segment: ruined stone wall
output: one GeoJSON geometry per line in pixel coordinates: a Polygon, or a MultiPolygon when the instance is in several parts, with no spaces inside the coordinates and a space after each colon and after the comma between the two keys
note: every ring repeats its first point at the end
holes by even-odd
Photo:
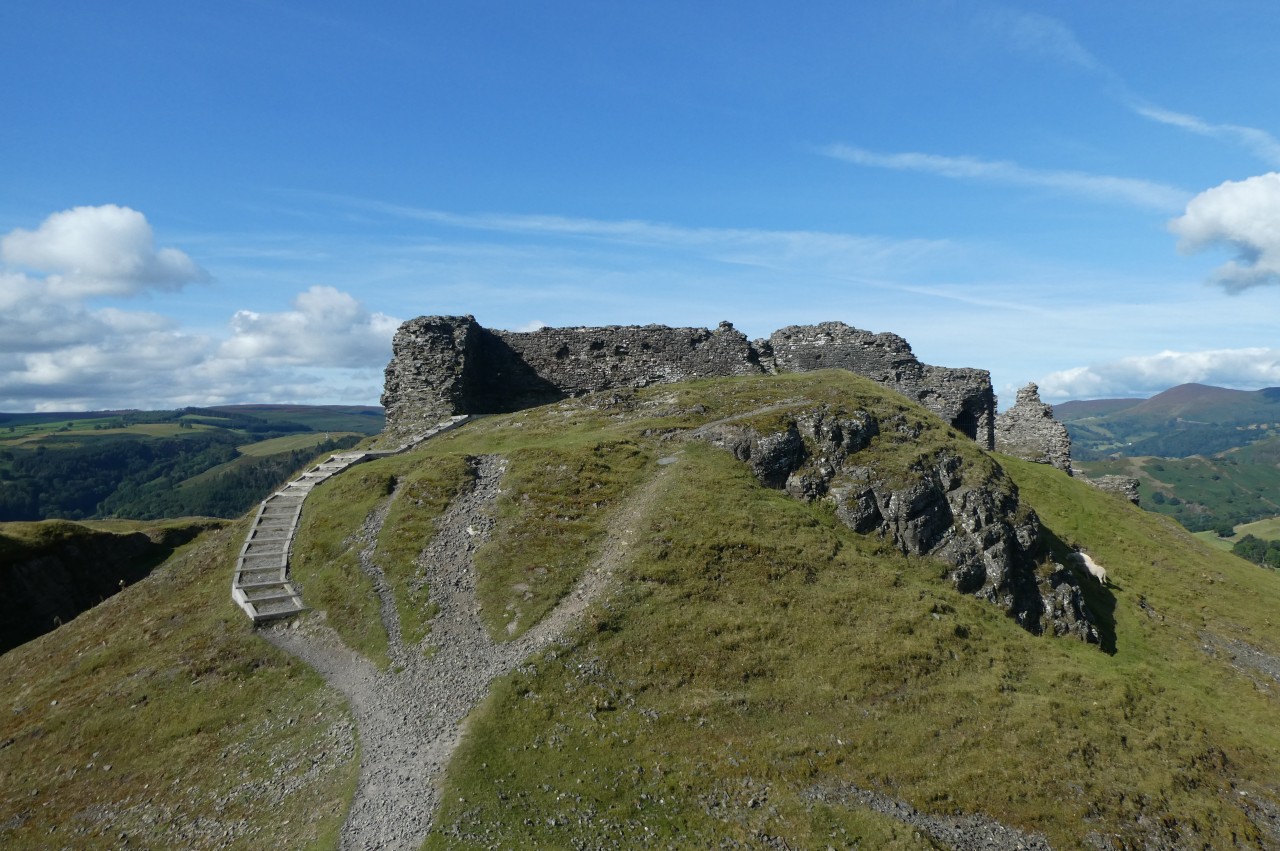
{"type": "Polygon", "coordinates": [[[770,363],[777,372],[800,372],[828,368],[846,369],[897,391],[930,409],[987,449],[993,448],[995,398],[987,370],[931,366],[920,362],[905,339],[892,333],[875,334],[837,322],[826,322],[812,326],[789,326],[773,333],[762,347],[767,349],[770,363]]]}
{"type": "Polygon", "coordinates": [[[404,322],[395,336],[382,399],[389,434],[399,435],[420,429],[450,414],[507,412],[550,402],[566,397],[618,387],[636,387],[700,378],[844,368],[871,379],[923,404],[988,450],[992,448],[995,400],[986,370],[942,368],[919,363],[904,339],[893,334],[873,334],[839,323],[788,327],[754,344],[725,321],[715,330],[654,325],[540,329],[532,332],[492,331],[481,327],[472,316],[430,316],[404,322]]]}
{"type": "Polygon", "coordinates": [[[1037,384],[1030,383],[1018,391],[1015,405],[997,417],[995,427],[995,448],[1004,453],[1033,462],[1049,464],[1071,475],[1070,439],[1066,426],[1054,418],[1052,407],[1040,401],[1037,384]]]}
{"type": "Polygon", "coordinates": [[[544,328],[528,333],[497,331],[491,333],[532,368],[541,378],[570,396],[619,387],[641,387],[659,383],[671,383],[704,377],[762,374],[764,370],[748,338],[725,321],[714,331],[701,328],[673,328],[659,325],[568,328],[544,328]]]}

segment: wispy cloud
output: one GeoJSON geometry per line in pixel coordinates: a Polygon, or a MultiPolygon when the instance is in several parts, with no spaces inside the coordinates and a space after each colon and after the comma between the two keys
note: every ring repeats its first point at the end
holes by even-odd
{"type": "Polygon", "coordinates": [[[541,236],[593,239],[626,244],[730,249],[754,247],[787,248],[799,251],[839,252],[855,251],[869,255],[925,252],[948,248],[946,241],[918,239],[894,239],[882,237],[819,231],[708,227],[688,227],[644,220],[607,220],[544,214],[462,213],[387,203],[373,200],[329,195],[324,197],[339,203],[402,218],[418,220],[461,229],[541,236]]]}
{"type": "MultiPolygon", "coordinates": [[[[496,234],[513,238],[500,241],[508,248],[522,237],[530,237],[543,257],[556,245],[573,246],[586,250],[605,245],[605,253],[616,256],[621,248],[643,248],[646,265],[653,266],[664,253],[689,260],[821,276],[834,275],[844,280],[872,284],[876,278],[944,258],[954,259],[961,247],[949,240],[889,237],[825,231],[687,226],[643,220],[613,220],[562,216],[549,214],[460,213],[352,197],[305,193],[342,207],[435,225],[442,228],[496,234]]],[[[439,250],[458,251],[461,245],[445,236],[439,250]]]]}
{"type": "Polygon", "coordinates": [[[1072,30],[1059,20],[1042,14],[1009,9],[999,9],[986,14],[984,18],[989,28],[998,34],[1012,50],[1069,66],[1095,74],[1104,80],[1110,95],[1140,117],[1203,136],[1220,139],[1239,145],[1273,167],[1280,166],[1280,141],[1265,130],[1237,124],[1208,122],[1196,116],[1168,109],[1149,102],[1134,93],[1122,78],[1083,45],[1072,30]]]}
{"type": "Polygon", "coordinates": [[[1155,122],[1179,128],[1202,136],[1224,139],[1240,144],[1260,159],[1273,166],[1280,166],[1280,141],[1264,130],[1240,125],[1211,123],[1194,116],[1143,103],[1132,103],[1131,107],[1136,113],[1155,122]]]}
{"type": "Polygon", "coordinates": [[[1059,20],[1042,14],[1010,9],[995,9],[988,12],[983,16],[989,26],[1006,39],[1008,44],[1018,52],[1039,57],[1043,57],[1088,71],[1100,73],[1109,77],[1115,75],[1078,40],[1073,31],[1059,20]]]}
{"type": "Polygon", "coordinates": [[[1193,193],[1169,185],[1145,180],[1075,171],[1035,169],[1007,161],[986,160],[967,156],[949,156],[912,152],[884,154],[845,144],[832,144],[819,149],[821,153],[832,158],[864,166],[928,173],[950,178],[1044,188],[1099,201],[1125,204],[1167,212],[1182,208],[1193,193]]]}

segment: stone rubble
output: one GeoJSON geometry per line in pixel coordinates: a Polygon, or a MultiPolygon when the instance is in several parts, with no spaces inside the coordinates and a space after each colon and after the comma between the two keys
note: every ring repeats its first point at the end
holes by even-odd
{"type": "Polygon", "coordinates": [[[808,790],[806,797],[813,801],[865,807],[918,829],[927,834],[934,841],[955,849],[970,851],[1053,851],[1045,836],[1021,831],[979,814],[940,816],[924,814],[906,802],[881,793],[846,784],[834,787],[816,787],[808,790]]]}

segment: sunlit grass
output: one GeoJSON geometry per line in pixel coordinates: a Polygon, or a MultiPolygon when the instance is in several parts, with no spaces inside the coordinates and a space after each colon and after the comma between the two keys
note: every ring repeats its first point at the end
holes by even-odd
{"type": "MultiPolygon", "coordinates": [[[[1280,737],[1273,721],[1275,699],[1246,676],[1207,656],[1199,636],[1208,629],[1279,652],[1266,621],[1280,596],[1276,578],[1203,547],[1180,528],[1046,467],[999,458],[1050,531],[1066,543],[1083,545],[1110,569],[1117,587],[1088,594],[1114,607],[1116,653],[1067,639],[1031,636],[991,605],[957,593],[942,581],[940,563],[903,556],[836,523],[830,511],[764,489],[727,453],[694,443],[685,446],[676,479],[653,516],[620,590],[566,645],[501,685],[478,715],[451,769],[443,813],[428,847],[571,847],[602,834],[655,845],[702,846],[728,837],[749,844],[765,836],[785,837],[791,847],[841,847],[856,833],[868,847],[911,847],[913,832],[869,813],[811,804],[806,792],[847,782],[878,790],[938,813],[980,813],[1048,836],[1056,847],[1077,847],[1086,833],[1137,837],[1139,816],[1156,829],[1190,831],[1214,847],[1257,834],[1237,805],[1234,787],[1269,790],[1280,737]]],[[[666,420],[682,429],[713,415],[720,388],[740,403],[767,405],[797,388],[768,392],[712,386],[705,412],[668,412],[666,420]]],[[[981,456],[977,476],[994,475],[997,461],[981,456]]]]}
{"type": "Polygon", "coordinates": [[[0,845],[7,849],[159,847],[334,847],[345,804],[354,787],[356,763],[351,753],[339,758],[333,747],[350,739],[346,709],[313,672],[256,637],[248,619],[228,598],[230,570],[246,529],[243,521],[188,545],[156,573],[55,631],[0,656],[0,845]],[[237,842],[218,840],[224,830],[238,831],[237,842]]]}

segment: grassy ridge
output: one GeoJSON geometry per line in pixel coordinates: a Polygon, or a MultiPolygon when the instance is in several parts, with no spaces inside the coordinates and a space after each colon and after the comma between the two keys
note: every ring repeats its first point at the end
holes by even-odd
{"type": "Polygon", "coordinates": [[[152,847],[233,848],[292,847],[332,848],[354,784],[356,764],[349,718],[339,698],[323,688],[320,677],[256,637],[247,619],[227,599],[228,572],[247,528],[243,522],[199,538],[151,576],[55,631],[0,656],[0,845],[7,849],[152,847]]]}
{"type": "MultiPolygon", "coordinates": [[[[1230,657],[1245,645],[1280,658],[1280,641],[1270,620],[1280,606],[1280,577],[1202,545],[1168,519],[1142,511],[1045,466],[985,456],[920,409],[845,372],[758,379],[725,379],[588,398],[475,422],[409,454],[361,465],[319,487],[308,500],[293,562],[307,599],[360,651],[386,661],[376,596],[356,563],[358,533],[372,511],[388,511],[377,551],[411,631],[422,632],[430,614],[415,559],[479,454],[508,458],[494,536],[478,560],[485,618],[502,635],[516,601],[524,629],[591,560],[613,513],[661,460],[674,463],[612,592],[565,641],[501,681],[474,715],[447,777],[431,848],[652,846],[932,847],[915,829],[838,800],[847,784],[880,791],[934,813],[979,813],[1047,836],[1056,848],[1079,847],[1090,832],[1138,847],[1151,836],[1205,847],[1266,846],[1244,811],[1250,800],[1280,800],[1276,680],[1230,657]],[[1056,541],[1083,545],[1111,572],[1115,588],[1085,587],[1112,636],[1113,654],[1070,640],[1031,636],[993,606],[954,592],[935,560],[904,557],[876,537],[855,535],[820,501],[809,505],[763,487],[729,452],[682,437],[703,423],[740,414],[777,425],[815,405],[860,409],[921,426],[920,446],[879,438],[866,451],[869,463],[907,463],[921,451],[951,448],[982,480],[999,464],[1056,541]]],[[[99,805],[134,813],[124,827],[164,847],[197,816],[261,827],[242,847],[333,845],[356,770],[349,754],[277,801],[279,766],[302,778],[312,757],[337,749],[339,706],[311,674],[260,643],[226,597],[226,583],[244,523],[201,544],[112,605],[0,659],[0,694],[21,710],[0,717],[0,846],[38,847],[50,828],[88,831],[63,844],[110,848],[99,805]],[[285,817],[308,832],[296,841],[274,826],[285,817]],[[64,798],[61,815],[41,803],[64,798]],[[54,724],[64,699],[73,711],[54,724]]]]}
{"type": "MultiPolygon", "coordinates": [[[[451,768],[443,813],[428,848],[569,847],[606,835],[628,843],[703,845],[728,837],[750,845],[773,835],[798,848],[863,842],[865,847],[912,847],[921,841],[910,831],[868,812],[811,802],[813,792],[847,783],[883,790],[927,810],[977,812],[1047,835],[1056,847],[1076,847],[1090,831],[1109,836],[1183,835],[1217,848],[1257,833],[1240,808],[1240,791],[1276,797],[1272,768],[1280,754],[1273,683],[1237,671],[1204,651],[1205,642],[1240,641],[1280,655],[1268,617],[1280,599],[1280,580],[1232,557],[1206,549],[1171,522],[1136,509],[1046,467],[1001,459],[1054,537],[1086,546],[1111,571],[1118,587],[1088,592],[1115,632],[1113,655],[1073,641],[1030,636],[993,608],[941,585],[939,564],[901,556],[837,524],[822,504],[808,506],[763,488],[726,453],[695,444],[685,448],[678,476],[616,596],[570,642],[494,690],[451,768]]],[[[724,393],[759,405],[771,401],[746,385],[698,388],[709,410],[724,393]]],[[[813,392],[822,397],[831,387],[820,376],[813,392]]]]}

